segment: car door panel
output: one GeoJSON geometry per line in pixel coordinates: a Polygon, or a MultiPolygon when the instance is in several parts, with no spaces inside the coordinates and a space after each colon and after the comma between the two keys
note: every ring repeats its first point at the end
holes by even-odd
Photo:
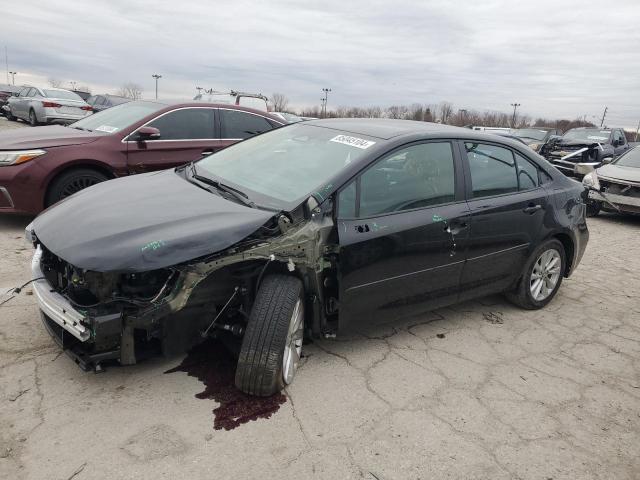
{"type": "Polygon", "coordinates": [[[467,253],[467,260],[463,274],[461,286],[461,299],[496,292],[508,287],[519,275],[531,251],[531,246],[536,244],[548,209],[546,191],[540,187],[534,190],[496,197],[469,201],[470,215],[470,235],[467,253]]]}
{"type": "Polygon", "coordinates": [[[361,220],[356,219],[339,221],[341,285],[341,322],[354,321],[357,317],[366,318],[371,314],[375,314],[377,321],[408,315],[456,301],[458,284],[464,261],[468,229],[461,229],[454,238],[448,230],[450,225],[459,226],[468,223],[468,210],[466,204],[462,203],[430,208],[361,220]]]}

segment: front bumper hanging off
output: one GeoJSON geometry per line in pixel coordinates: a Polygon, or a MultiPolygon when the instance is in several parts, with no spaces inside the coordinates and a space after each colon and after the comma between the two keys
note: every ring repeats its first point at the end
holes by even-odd
{"type": "Polygon", "coordinates": [[[121,329],[121,314],[117,313],[98,317],[89,317],[77,309],[65,298],[55,291],[44,276],[41,268],[42,248],[38,244],[33,257],[31,267],[31,271],[33,289],[41,314],[41,319],[47,331],[58,345],[84,370],[97,369],[100,363],[107,360],[116,360],[120,358],[120,349],[97,352],[93,349],[96,329],[105,334],[119,334],[121,329]]]}

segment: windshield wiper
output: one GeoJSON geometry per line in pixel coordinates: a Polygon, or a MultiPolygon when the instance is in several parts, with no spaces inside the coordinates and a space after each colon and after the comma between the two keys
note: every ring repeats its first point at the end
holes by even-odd
{"type": "Polygon", "coordinates": [[[198,174],[194,162],[190,162],[192,178],[211,186],[219,190],[231,195],[243,204],[252,208],[256,208],[255,203],[249,199],[248,195],[240,190],[233,188],[218,181],[198,174]]]}
{"type": "Polygon", "coordinates": [[[92,132],[92,130],[85,128],[77,126],[75,126],[72,124],[68,126],[71,128],[72,128],[84,131],[92,132]]]}

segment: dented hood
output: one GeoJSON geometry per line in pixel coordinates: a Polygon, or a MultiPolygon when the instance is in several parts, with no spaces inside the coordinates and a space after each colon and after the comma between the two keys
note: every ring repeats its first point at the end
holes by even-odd
{"type": "Polygon", "coordinates": [[[274,213],[241,205],[204,190],[189,182],[172,170],[139,175],[104,182],[84,190],[46,210],[28,227],[42,244],[53,253],[78,268],[95,271],[141,272],[170,266],[222,250],[245,238],[267,222],[274,213]]]}

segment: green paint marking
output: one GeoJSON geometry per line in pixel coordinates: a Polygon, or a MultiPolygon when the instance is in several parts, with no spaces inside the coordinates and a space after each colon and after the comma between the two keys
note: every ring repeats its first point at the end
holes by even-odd
{"type": "Polygon", "coordinates": [[[165,242],[162,240],[156,240],[158,241],[153,241],[146,244],[140,249],[143,253],[148,250],[152,250],[153,251],[157,250],[162,247],[165,246],[165,242]]]}

